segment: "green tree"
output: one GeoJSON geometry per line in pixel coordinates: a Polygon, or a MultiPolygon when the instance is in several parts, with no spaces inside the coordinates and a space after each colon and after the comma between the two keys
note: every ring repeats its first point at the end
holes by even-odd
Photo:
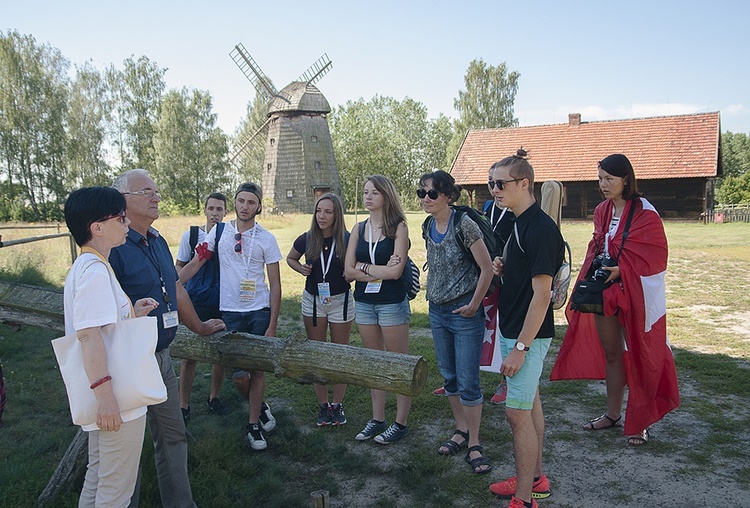
{"type": "Polygon", "coordinates": [[[454,132],[446,153],[446,165],[451,165],[466,134],[471,129],[477,129],[511,127],[518,126],[518,121],[514,115],[514,102],[518,87],[519,73],[515,71],[509,72],[505,62],[495,66],[488,65],[481,59],[474,60],[470,63],[464,78],[466,90],[460,90],[458,98],[454,100],[454,107],[460,116],[454,125],[454,132]]]}
{"type": "Polygon", "coordinates": [[[75,79],[71,84],[67,118],[68,132],[68,142],[66,148],[66,159],[69,169],[69,178],[68,187],[75,188],[94,185],[110,185],[113,175],[105,159],[106,121],[105,84],[102,75],[87,61],[82,67],[78,68],[75,79]]]}
{"type": "Polygon", "coordinates": [[[716,200],[721,204],[739,204],[750,203],[750,172],[746,172],[740,176],[735,176],[725,177],[722,182],[716,193],[716,200]]]}
{"type": "Polygon", "coordinates": [[[426,106],[407,97],[403,102],[390,97],[376,96],[366,103],[363,99],[351,101],[335,109],[329,117],[331,132],[344,196],[348,208],[360,205],[361,188],[365,175],[382,174],[389,178],[401,195],[404,206],[413,209],[417,204],[414,194],[418,178],[423,172],[430,171],[436,167],[435,146],[444,138],[443,130],[447,119],[432,123],[428,121],[426,106]]]}
{"type": "Polygon", "coordinates": [[[213,111],[212,98],[208,92],[184,89],[180,91],[170,90],[164,97],[154,139],[154,145],[156,157],[153,173],[155,179],[160,184],[167,208],[176,211],[187,213],[197,213],[201,210],[205,197],[212,192],[219,191],[226,192],[229,182],[226,159],[228,145],[226,136],[216,125],[216,115],[213,111]]]}
{"type": "Polygon", "coordinates": [[[67,193],[65,188],[66,170],[64,161],[66,112],[67,106],[67,75],[68,63],[58,50],[48,45],[41,45],[31,36],[10,31],[6,34],[0,33],[0,158],[4,164],[4,199],[12,202],[18,198],[28,202],[31,215],[14,218],[41,220],[58,219],[61,215],[60,206],[67,193]],[[23,190],[24,196],[16,196],[17,182],[23,190]]]}
{"type": "Polygon", "coordinates": [[[723,175],[726,177],[739,177],[746,173],[750,170],[750,137],[744,133],[734,133],[727,131],[722,134],[721,141],[723,175]]]}

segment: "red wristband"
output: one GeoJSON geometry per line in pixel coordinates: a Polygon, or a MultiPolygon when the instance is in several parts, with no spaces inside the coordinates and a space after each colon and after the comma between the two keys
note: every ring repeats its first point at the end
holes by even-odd
{"type": "Polygon", "coordinates": [[[90,385],[90,389],[94,389],[99,386],[109,381],[112,379],[110,375],[108,375],[98,380],[90,385]]]}

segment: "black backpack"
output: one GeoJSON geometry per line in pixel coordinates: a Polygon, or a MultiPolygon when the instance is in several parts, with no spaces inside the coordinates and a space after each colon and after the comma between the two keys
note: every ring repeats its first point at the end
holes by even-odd
{"type": "MultiPolygon", "coordinates": [[[[401,276],[400,279],[404,285],[406,295],[409,300],[413,300],[421,289],[419,269],[410,257],[407,255],[406,263],[401,276]]],[[[360,238],[364,238],[365,225],[366,221],[364,221],[359,224],[359,232],[360,238]]]]}
{"type": "MultiPolygon", "coordinates": [[[[194,305],[201,307],[214,308],[219,309],[219,283],[220,279],[218,245],[225,224],[222,222],[216,224],[216,238],[214,252],[214,256],[186,283],[185,287],[194,305]]],[[[190,231],[190,260],[194,257],[197,244],[198,234],[198,226],[191,226],[190,231]]]]}
{"type": "MultiPolygon", "coordinates": [[[[467,215],[472,221],[476,223],[480,230],[491,259],[502,256],[502,250],[499,240],[494,233],[490,222],[487,217],[477,210],[467,206],[457,205],[452,207],[455,212],[453,223],[454,233],[461,251],[465,255],[479,268],[470,250],[464,244],[464,236],[461,226],[461,222],[463,215],[467,215]]],[[[422,225],[422,236],[425,241],[425,246],[427,246],[427,239],[434,220],[433,216],[429,215],[424,221],[422,225]]]]}

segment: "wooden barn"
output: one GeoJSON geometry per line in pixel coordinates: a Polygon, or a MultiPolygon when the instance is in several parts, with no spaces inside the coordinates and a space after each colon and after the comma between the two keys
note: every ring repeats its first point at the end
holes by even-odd
{"type": "Polygon", "coordinates": [[[468,132],[451,168],[452,175],[469,193],[471,204],[481,206],[490,196],[487,184],[488,171],[492,164],[515,152],[521,146],[528,151],[535,173],[537,198],[541,183],[547,180],[559,180],[564,184],[563,218],[588,218],[602,198],[598,186],[597,162],[612,153],[624,153],[632,162],[641,192],[653,204],[664,218],[697,219],[712,208],[714,197],[714,180],[722,175],[720,145],[720,112],[709,113],[582,123],[580,114],[570,114],[568,124],[476,130],[468,132]]]}

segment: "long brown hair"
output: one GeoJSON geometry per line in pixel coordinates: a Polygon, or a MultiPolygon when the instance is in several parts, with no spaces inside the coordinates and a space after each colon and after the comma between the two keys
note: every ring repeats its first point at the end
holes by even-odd
{"type": "Polygon", "coordinates": [[[324,200],[332,201],[334,214],[334,222],[332,226],[332,236],[336,243],[335,254],[340,260],[344,259],[346,252],[346,230],[344,218],[343,204],[339,196],[332,193],[326,193],[318,198],[316,202],[311,226],[307,236],[307,247],[305,253],[306,258],[310,261],[319,259],[324,246],[324,240],[323,233],[316,219],[318,204],[324,200]]]}
{"type": "Polygon", "coordinates": [[[390,180],[386,177],[382,175],[372,175],[366,177],[365,183],[371,182],[376,189],[382,194],[384,199],[383,208],[383,234],[388,237],[395,240],[398,226],[403,222],[406,222],[406,217],[402,207],[398,193],[390,180]]]}

